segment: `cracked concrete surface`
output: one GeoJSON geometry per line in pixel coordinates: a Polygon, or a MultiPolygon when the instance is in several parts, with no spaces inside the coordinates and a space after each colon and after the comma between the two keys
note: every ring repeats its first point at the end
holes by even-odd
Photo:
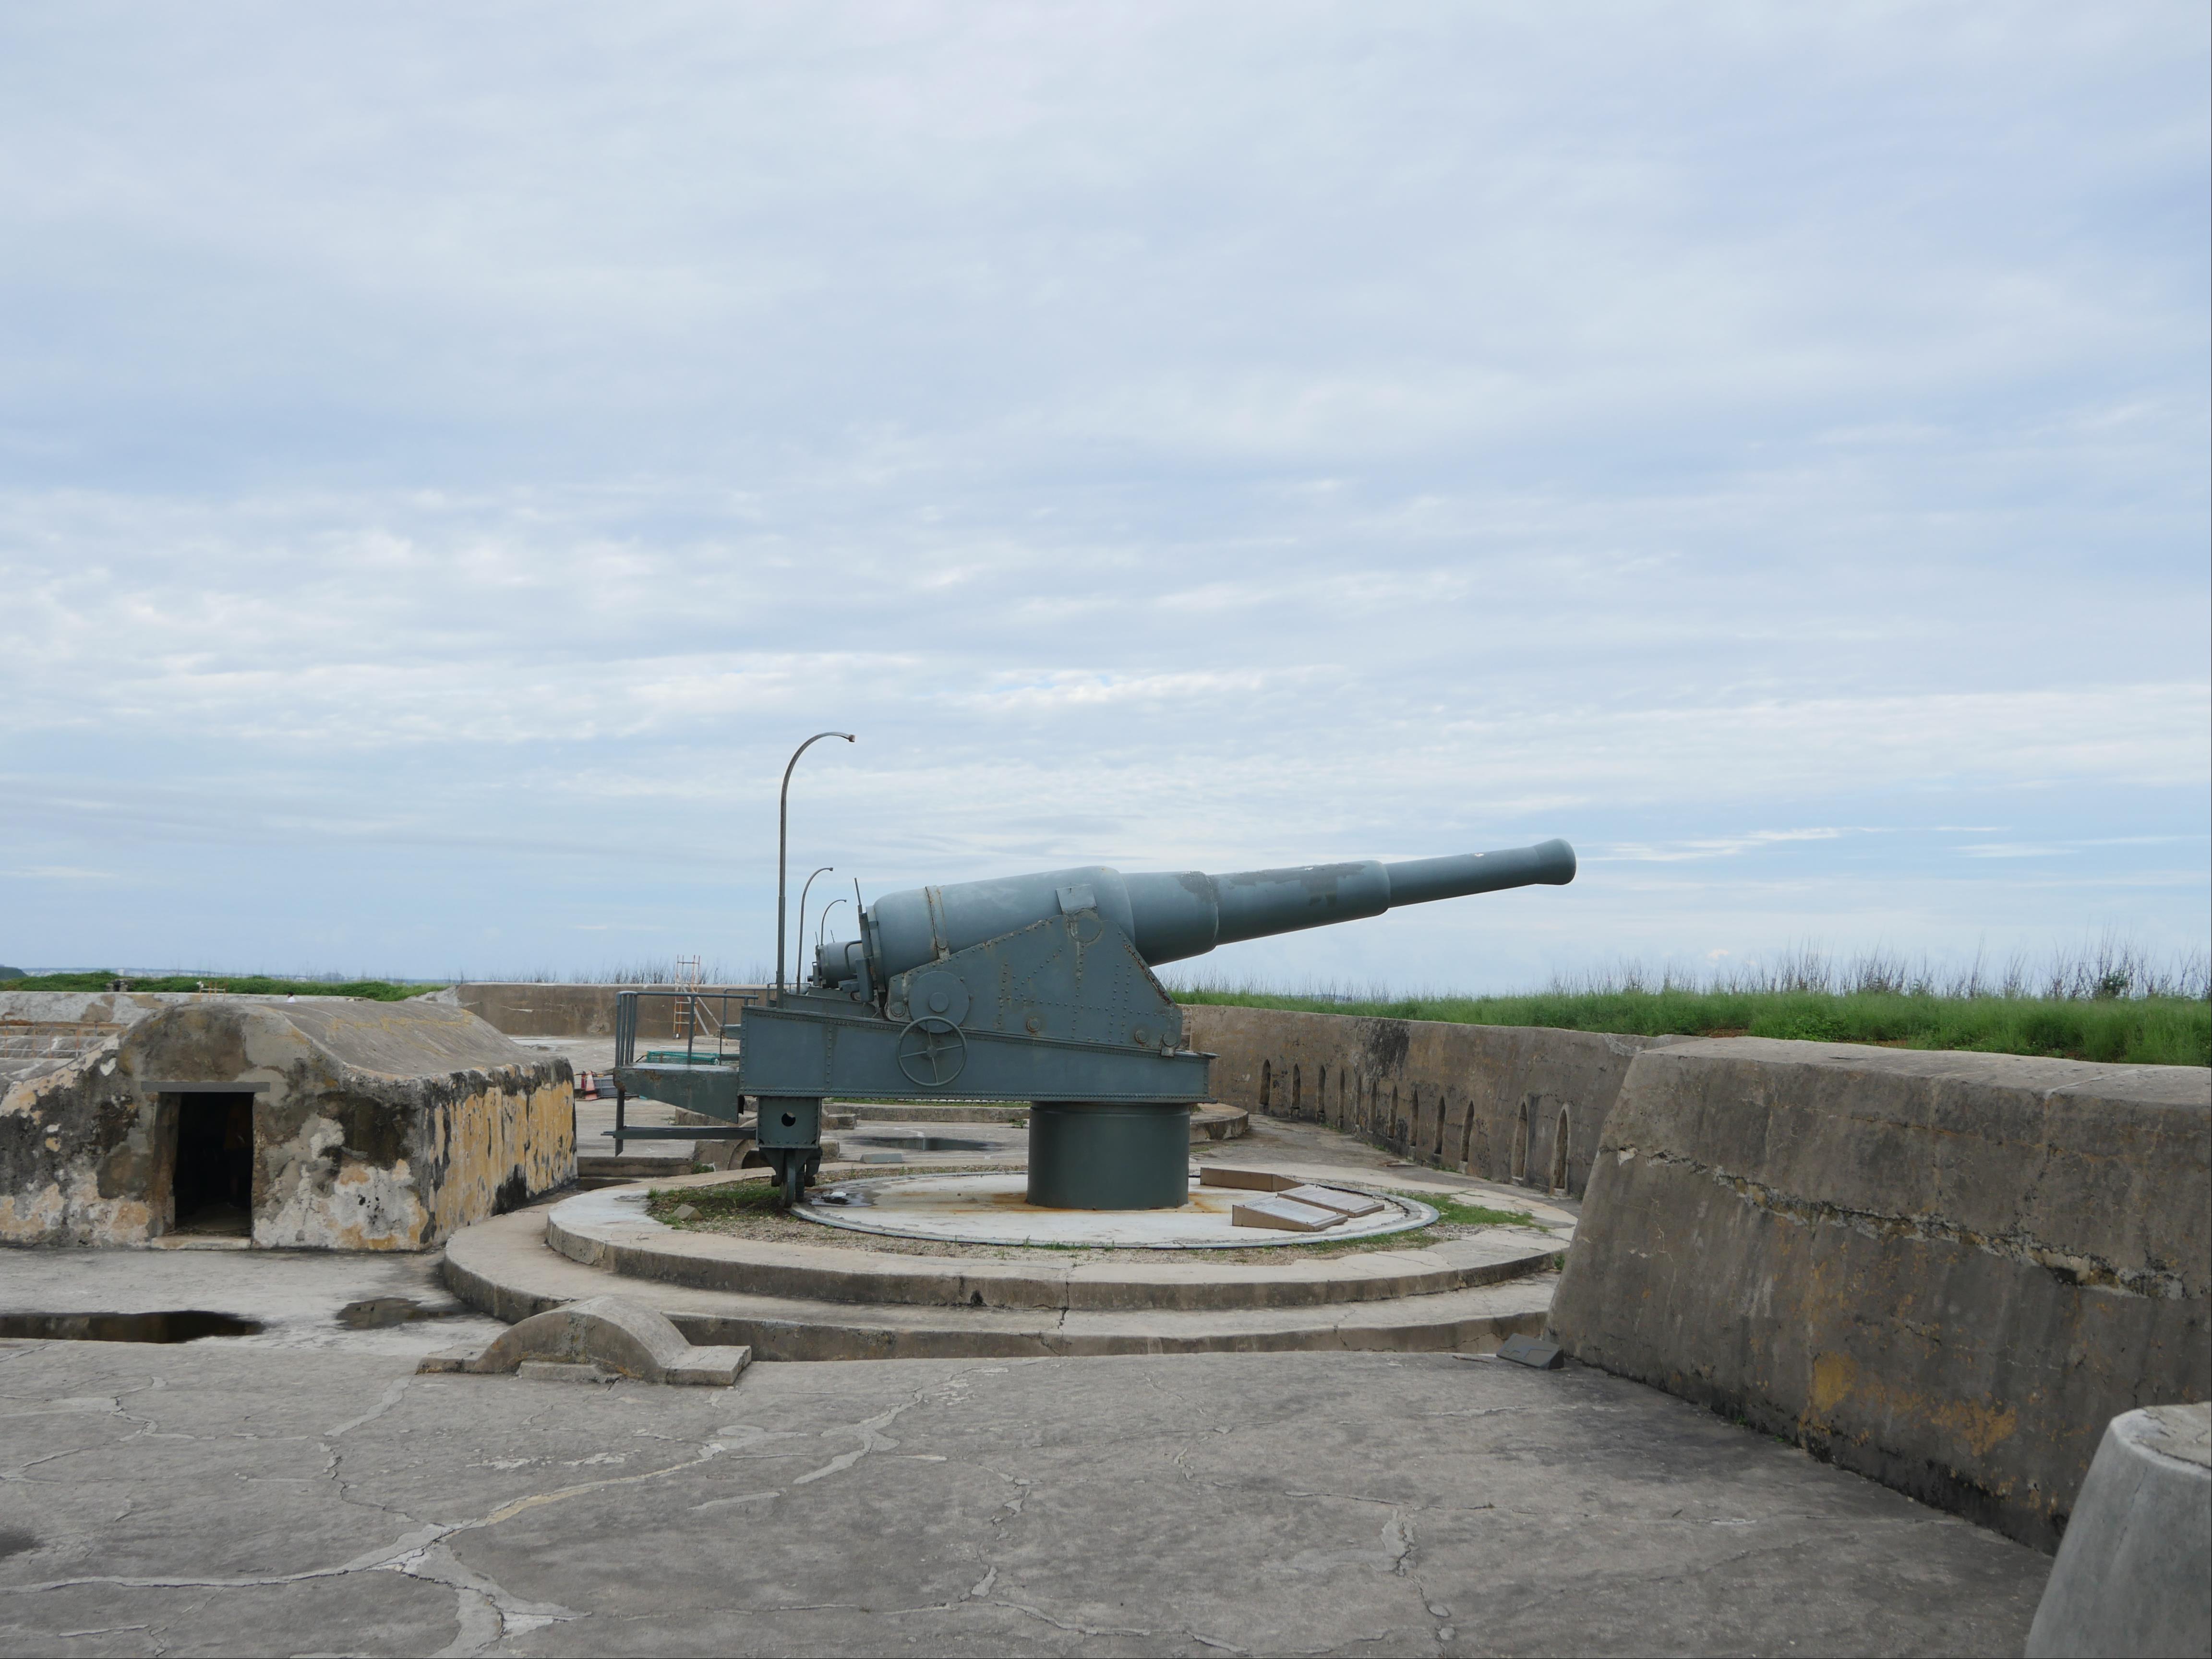
{"type": "Polygon", "coordinates": [[[461,1655],[638,1652],[1190,1654],[1735,1651],[2018,1652],[2049,1565],[2047,1559],[1644,1388],[1579,1367],[1553,1374],[1448,1355],[1304,1354],[757,1364],[730,1391],[411,1375],[399,1355],[204,1342],[168,1348],[93,1343],[0,1343],[0,1650],[10,1653],[380,1652],[461,1655]]]}
{"type": "Polygon", "coordinates": [[[415,1357],[465,1341],[489,1342],[507,1326],[459,1303],[439,1278],[436,1253],[216,1250],[0,1249],[0,1310],[43,1313],[143,1312],[191,1309],[223,1313],[263,1323],[260,1334],[226,1340],[256,1348],[325,1348],[415,1357]],[[340,1322],[339,1310],[350,1304],[380,1299],[412,1304],[421,1317],[384,1328],[353,1329],[340,1322]]]}

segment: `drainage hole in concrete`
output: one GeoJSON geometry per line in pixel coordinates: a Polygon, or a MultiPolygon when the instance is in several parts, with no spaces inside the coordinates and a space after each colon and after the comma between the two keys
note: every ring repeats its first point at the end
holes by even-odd
{"type": "Polygon", "coordinates": [[[185,1310],[141,1313],[0,1314],[0,1338],[177,1344],[212,1337],[246,1336],[262,1332],[262,1322],[212,1311],[185,1310]]]}

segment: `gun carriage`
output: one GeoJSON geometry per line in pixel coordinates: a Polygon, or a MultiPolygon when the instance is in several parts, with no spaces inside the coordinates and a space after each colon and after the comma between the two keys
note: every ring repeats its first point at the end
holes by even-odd
{"type": "Polygon", "coordinates": [[[776,1171],[786,1201],[797,1202],[819,1169],[824,1098],[938,1098],[1030,1103],[1028,1201],[1051,1208],[1174,1208],[1186,1201],[1190,1107],[1209,1097],[1210,1055],[1188,1048],[1182,1013],[1152,969],[1236,942],[1372,917],[1401,906],[1574,878],[1576,855],[1565,841],[1520,848],[1389,863],[1358,861],[1217,875],[1198,872],[1129,874],[1096,866],[893,892],[860,910],[859,939],[821,945],[806,984],[739,1007],[736,1065],[641,1063],[635,1054],[635,992],[618,1017],[616,1079],[622,1090],[735,1123],[748,1097],[757,1103],[757,1144],[776,1171]]]}

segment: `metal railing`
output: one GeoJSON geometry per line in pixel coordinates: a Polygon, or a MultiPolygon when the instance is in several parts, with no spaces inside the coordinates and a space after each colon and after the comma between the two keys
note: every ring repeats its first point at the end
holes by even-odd
{"type": "Polygon", "coordinates": [[[621,1080],[621,1071],[635,1065],[641,1000],[665,999],[672,1002],[670,1028],[684,1039],[683,1049],[647,1050],[647,1063],[690,1066],[736,1065],[739,1056],[738,1028],[743,1007],[759,1005],[765,1000],[762,989],[679,986],[617,991],[616,1001],[616,1113],[612,1137],[616,1156],[621,1157],[626,1140],[702,1139],[700,1126],[627,1126],[628,1091],[621,1080]],[[704,1046],[710,1032],[713,1047],[704,1046]]]}

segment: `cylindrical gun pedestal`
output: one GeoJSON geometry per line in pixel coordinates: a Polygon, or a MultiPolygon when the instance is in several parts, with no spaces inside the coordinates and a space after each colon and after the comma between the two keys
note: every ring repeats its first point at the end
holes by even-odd
{"type": "Polygon", "coordinates": [[[1030,1115],[1027,1202],[1038,1206],[1079,1210],[1139,1210],[1180,1207],[1188,1200],[1190,1106],[1064,1103],[1034,1103],[1030,1115]]]}

